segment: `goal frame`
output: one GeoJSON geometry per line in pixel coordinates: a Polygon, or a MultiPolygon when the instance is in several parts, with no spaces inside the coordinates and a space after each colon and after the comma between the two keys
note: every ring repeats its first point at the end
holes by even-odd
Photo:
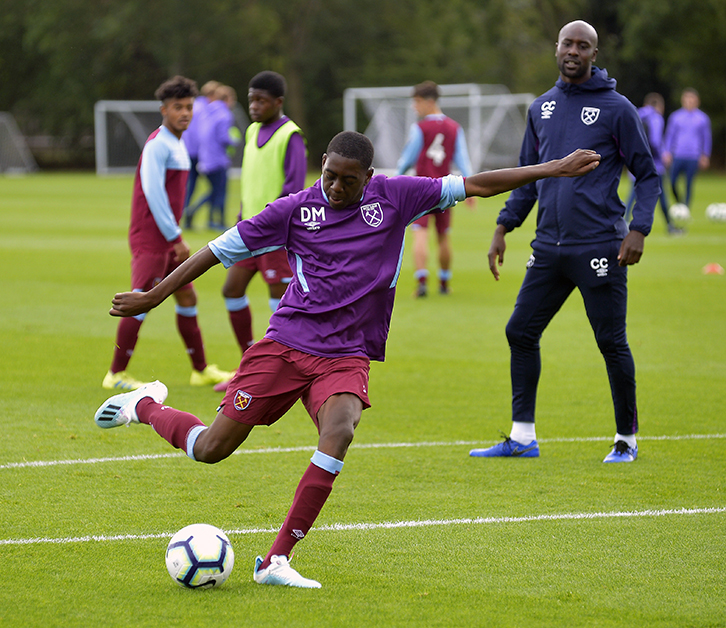
{"type": "MultiPolygon", "coordinates": [[[[438,85],[441,93],[438,104],[444,114],[457,110],[457,115],[453,117],[463,126],[473,170],[477,171],[517,165],[522,138],[525,132],[527,111],[535,96],[529,93],[512,94],[505,85],[465,83],[438,85]],[[493,148],[498,133],[505,122],[509,128],[509,147],[505,154],[493,148]],[[490,116],[483,115],[485,110],[490,110],[490,116]]],[[[377,136],[382,132],[377,126],[376,118],[380,108],[388,106],[405,107],[405,128],[402,136],[399,128],[394,136],[386,135],[386,147],[376,146],[381,142],[374,139],[377,158],[374,162],[377,171],[389,174],[395,171],[395,164],[390,153],[401,154],[410,127],[418,119],[410,103],[414,86],[393,86],[389,87],[354,87],[345,90],[343,101],[344,130],[360,131],[360,105],[366,106],[366,101],[376,108],[369,116],[368,124],[362,132],[369,136],[377,136]]]]}

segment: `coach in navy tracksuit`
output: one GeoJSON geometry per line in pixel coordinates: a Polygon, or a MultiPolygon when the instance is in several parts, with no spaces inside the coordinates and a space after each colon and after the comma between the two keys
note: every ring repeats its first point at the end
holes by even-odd
{"type": "Polygon", "coordinates": [[[634,361],[626,338],[627,266],[640,261],[645,237],[650,231],[660,186],[647,138],[635,107],[615,90],[616,82],[606,71],[593,66],[597,52],[597,33],[591,25],[578,20],[562,27],[555,52],[560,75],[555,87],[534,101],[529,110],[527,129],[520,156],[520,165],[534,164],[560,157],[579,147],[594,150],[601,155],[600,165],[591,173],[576,179],[555,178],[542,180],[513,191],[497,220],[497,227],[489,253],[490,269],[497,280],[504,255],[506,233],[521,225],[535,204],[539,200],[536,234],[527,271],[506,331],[511,351],[512,407],[513,428],[510,437],[492,448],[472,450],[471,455],[482,457],[505,456],[537,457],[539,453],[534,427],[536,395],[541,366],[539,340],[545,328],[575,288],[581,292],[597,344],[605,359],[614,404],[617,429],[614,446],[604,462],[630,462],[638,456],[635,435],[638,429],[634,361]],[[634,174],[637,200],[630,226],[624,219],[624,206],[616,193],[624,165],[634,174]]]}

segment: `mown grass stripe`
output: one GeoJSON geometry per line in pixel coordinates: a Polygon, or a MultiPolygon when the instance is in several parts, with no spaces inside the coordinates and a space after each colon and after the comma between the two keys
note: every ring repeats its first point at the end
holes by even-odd
{"type": "MultiPolygon", "coordinates": [[[[7,463],[0,465],[0,470],[11,469],[53,467],[52,466],[127,462],[186,457],[181,451],[162,454],[146,454],[112,457],[77,459],[34,461],[7,463]]],[[[475,446],[493,444],[499,441],[441,441],[439,442],[383,443],[354,444],[349,448],[353,450],[376,449],[432,447],[475,446]]],[[[670,441],[722,439],[726,438],[726,434],[691,434],[682,435],[639,436],[638,441],[670,441]]],[[[279,454],[311,451],[315,451],[315,446],[300,446],[298,447],[247,449],[237,450],[232,455],[279,454]]],[[[563,438],[537,439],[540,444],[553,443],[611,442],[613,437],[573,437],[563,438]]]]}
{"type": "MultiPolygon", "coordinates": [[[[483,517],[368,523],[344,524],[333,524],[316,527],[312,530],[323,532],[361,531],[460,525],[484,525],[579,520],[593,520],[615,518],[641,518],[686,515],[706,515],[726,513],[726,507],[683,508],[674,509],[650,509],[638,511],[545,514],[514,517],[483,517]]],[[[175,532],[111,535],[92,535],[58,538],[42,537],[23,539],[0,539],[0,545],[70,544],[75,543],[127,541],[170,538],[175,532]]],[[[226,535],[248,535],[278,532],[276,527],[226,530],[226,535]]]]}

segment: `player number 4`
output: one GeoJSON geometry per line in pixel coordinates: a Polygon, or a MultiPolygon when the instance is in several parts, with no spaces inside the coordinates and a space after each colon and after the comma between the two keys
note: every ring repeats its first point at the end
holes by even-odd
{"type": "Polygon", "coordinates": [[[426,157],[432,160],[435,166],[439,166],[445,161],[446,153],[443,145],[444,133],[438,133],[426,152],[426,157]]]}

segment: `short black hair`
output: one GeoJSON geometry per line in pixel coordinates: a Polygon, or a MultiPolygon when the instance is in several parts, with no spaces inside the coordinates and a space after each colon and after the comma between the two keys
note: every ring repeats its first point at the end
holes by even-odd
{"type": "Polygon", "coordinates": [[[178,75],[177,75],[161,84],[154,94],[156,99],[163,101],[172,98],[176,99],[189,98],[195,98],[198,94],[197,84],[194,80],[178,75]]]}
{"type": "Polygon", "coordinates": [[[266,91],[275,98],[284,97],[286,92],[286,82],[284,77],[276,72],[272,71],[263,71],[254,76],[249,83],[249,89],[258,89],[266,91]]]}
{"type": "Polygon", "coordinates": [[[328,154],[335,153],[343,157],[358,160],[366,171],[371,167],[374,155],[374,148],[372,143],[369,138],[360,133],[352,131],[345,131],[335,135],[328,145],[326,152],[328,154]]]}

